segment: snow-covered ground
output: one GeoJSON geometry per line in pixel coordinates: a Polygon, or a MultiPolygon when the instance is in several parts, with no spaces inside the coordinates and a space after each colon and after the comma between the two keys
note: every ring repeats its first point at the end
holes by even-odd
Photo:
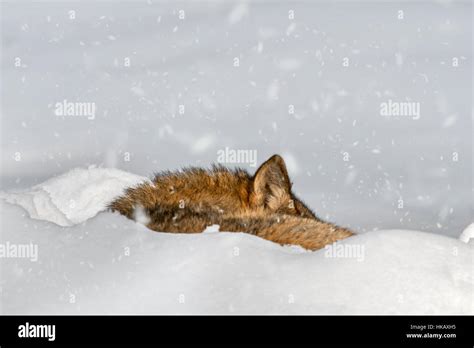
{"type": "Polygon", "coordinates": [[[101,213],[110,200],[123,189],[125,182],[146,180],[115,169],[77,169],[27,190],[2,194],[2,231],[0,245],[6,251],[1,261],[2,313],[69,313],[260,313],[336,313],[343,314],[394,313],[427,314],[474,313],[474,273],[473,269],[474,239],[470,239],[472,225],[463,235],[463,241],[449,237],[421,232],[400,230],[375,231],[356,236],[315,252],[292,246],[282,246],[244,233],[214,232],[212,228],[201,234],[172,234],[152,232],[142,225],[110,212],[101,213]],[[23,247],[23,255],[12,254],[23,247]],[[62,227],[50,221],[69,227],[62,227]]]}
{"type": "MultiPolygon", "coordinates": [[[[186,313],[248,312],[283,313],[472,313],[472,246],[459,240],[460,233],[473,221],[472,188],[472,5],[471,1],[409,2],[340,1],[336,2],[284,1],[237,2],[198,1],[42,2],[1,2],[1,46],[0,191],[18,193],[2,197],[15,204],[1,202],[1,243],[37,243],[39,254],[38,261],[1,257],[1,313],[149,312],[186,313]],[[207,166],[218,159],[219,149],[256,150],[259,164],[275,152],[284,156],[297,194],[322,217],[364,233],[345,242],[366,247],[364,260],[326,258],[323,251],[311,253],[278,245],[243,234],[170,235],[151,232],[120,216],[102,212],[106,202],[128,185],[161,170],[191,165],[207,166]],[[420,116],[381,116],[381,105],[390,101],[419,103],[420,116]],[[91,114],[58,115],[58,105],[64,102],[89,103],[91,114]]],[[[249,162],[223,164],[254,169],[249,162]]]]}

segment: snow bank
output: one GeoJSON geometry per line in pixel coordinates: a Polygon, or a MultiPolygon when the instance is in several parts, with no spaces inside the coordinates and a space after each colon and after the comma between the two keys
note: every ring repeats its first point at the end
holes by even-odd
{"type": "Polygon", "coordinates": [[[60,176],[51,179],[30,189],[17,192],[0,193],[0,198],[4,198],[7,202],[22,206],[32,218],[53,222],[61,226],[71,226],[93,217],[106,208],[107,204],[122,193],[125,188],[135,185],[148,179],[113,168],[97,168],[92,166],[87,169],[81,168],[74,169],[60,176]]]}
{"type": "Polygon", "coordinates": [[[6,200],[24,207],[31,216],[45,221],[31,220],[20,207],[0,202],[2,224],[1,245],[5,257],[0,258],[2,273],[0,284],[2,291],[1,314],[14,314],[169,313],[282,313],[351,314],[474,314],[473,245],[449,237],[413,231],[393,230],[371,232],[353,237],[322,250],[309,252],[297,247],[284,247],[247,234],[227,232],[195,234],[178,234],[156,233],[115,213],[96,214],[103,209],[107,201],[128,185],[145,179],[115,170],[91,168],[74,170],[21,193],[3,195],[6,200]],[[15,258],[13,250],[23,246],[37,249],[37,261],[27,255],[15,258]],[[75,200],[75,210],[68,205],[71,198],[75,200]],[[74,226],[61,227],[56,224],[74,226]]]}

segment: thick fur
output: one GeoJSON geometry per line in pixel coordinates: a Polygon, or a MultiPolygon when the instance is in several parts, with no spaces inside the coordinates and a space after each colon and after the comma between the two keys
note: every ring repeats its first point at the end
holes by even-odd
{"type": "Polygon", "coordinates": [[[137,212],[146,217],[146,227],[156,231],[176,233],[198,233],[213,225],[219,225],[221,231],[249,233],[283,245],[288,244],[299,245],[307,249],[316,250],[336,241],[354,235],[351,231],[321,220],[300,200],[291,191],[291,184],[284,161],[280,156],[275,155],[261,165],[253,177],[243,169],[230,170],[222,166],[215,166],[209,170],[198,168],[189,168],[179,172],[164,172],[156,175],[151,183],[144,183],[128,189],[123,195],[110,204],[109,208],[122,214],[131,219],[137,219],[137,212]]]}

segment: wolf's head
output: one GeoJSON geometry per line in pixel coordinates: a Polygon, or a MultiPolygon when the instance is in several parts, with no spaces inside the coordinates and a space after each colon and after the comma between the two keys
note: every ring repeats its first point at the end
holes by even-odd
{"type": "Polygon", "coordinates": [[[291,189],[292,185],[286,167],[285,163],[282,157],[278,155],[274,155],[261,165],[251,179],[251,188],[249,198],[249,208],[254,209],[261,209],[273,213],[289,215],[295,215],[307,218],[317,219],[315,214],[300,200],[294,195],[291,189]]]}

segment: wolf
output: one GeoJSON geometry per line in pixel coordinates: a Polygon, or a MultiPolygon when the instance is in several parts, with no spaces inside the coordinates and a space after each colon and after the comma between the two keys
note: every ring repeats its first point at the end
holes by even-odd
{"type": "Polygon", "coordinates": [[[347,229],[325,221],[316,216],[292,191],[292,186],[283,157],[274,155],[259,167],[253,176],[243,169],[230,169],[220,165],[213,165],[211,169],[189,168],[175,172],[167,171],[155,174],[152,180],[127,189],[122,195],[109,204],[109,209],[117,212],[131,219],[144,223],[149,229],[160,232],[181,233],[200,233],[210,226],[219,224],[219,230],[229,232],[242,232],[257,236],[284,245],[298,245],[309,250],[316,250],[342,239],[352,236],[353,232],[347,229]]]}

